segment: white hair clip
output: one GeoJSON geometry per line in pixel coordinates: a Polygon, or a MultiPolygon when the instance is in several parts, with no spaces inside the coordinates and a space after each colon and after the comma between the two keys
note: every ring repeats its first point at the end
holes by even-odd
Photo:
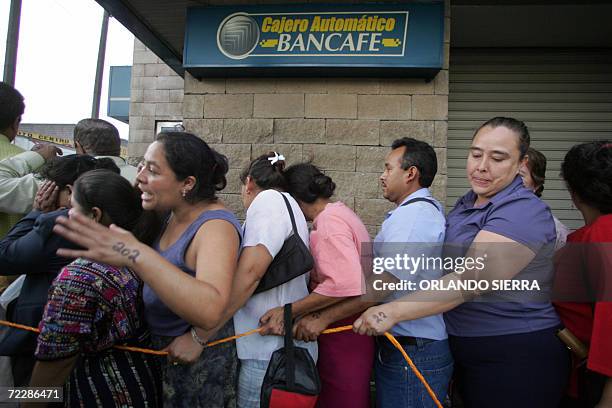
{"type": "Polygon", "coordinates": [[[274,152],[274,157],[269,157],[268,160],[269,160],[271,165],[273,165],[280,160],[285,160],[285,157],[282,155],[280,155],[276,152],[274,152]]]}

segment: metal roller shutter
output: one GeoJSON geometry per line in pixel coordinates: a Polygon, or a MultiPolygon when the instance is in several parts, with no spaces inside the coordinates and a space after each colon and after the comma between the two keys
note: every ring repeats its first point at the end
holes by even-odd
{"type": "Polygon", "coordinates": [[[451,49],[449,80],[450,84],[448,133],[448,174],[447,209],[452,208],[458,198],[470,188],[465,175],[465,162],[470,141],[474,131],[481,123],[494,116],[510,116],[525,121],[530,130],[532,147],[541,151],[547,158],[547,168],[545,188],[543,198],[550,206],[557,217],[571,229],[575,229],[583,225],[581,214],[574,207],[560,175],[560,165],[567,150],[575,144],[600,139],[612,139],[612,50],[529,50],[507,49],[451,49]]]}

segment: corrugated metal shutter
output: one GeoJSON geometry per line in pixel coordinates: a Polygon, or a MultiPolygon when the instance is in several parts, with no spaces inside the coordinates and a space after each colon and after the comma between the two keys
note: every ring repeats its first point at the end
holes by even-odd
{"type": "Polygon", "coordinates": [[[598,139],[612,139],[612,50],[563,50],[451,49],[449,78],[450,84],[448,134],[448,177],[447,208],[450,209],[469,188],[465,174],[465,162],[470,141],[474,131],[481,123],[494,116],[510,116],[525,121],[531,131],[531,145],[547,156],[547,168],[545,188],[543,198],[551,207],[555,215],[570,228],[574,229],[583,225],[581,214],[575,209],[559,175],[561,161],[569,148],[575,144],[598,139]]]}

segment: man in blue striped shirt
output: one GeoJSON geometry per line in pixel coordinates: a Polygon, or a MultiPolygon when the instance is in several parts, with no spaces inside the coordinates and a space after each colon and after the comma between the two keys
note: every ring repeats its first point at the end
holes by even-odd
{"type": "MultiPolygon", "coordinates": [[[[429,190],[437,171],[437,159],[434,149],[427,143],[409,138],[402,138],[393,142],[391,152],[386,156],[384,173],[380,177],[384,197],[398,206],[388,213],[374,242],[374,256],[385,261],[383,270],[394,277],[391,281],[399,281],[404,287],[411,281],[410,290],[417,290],[421,281],[439,279],[442,275],[442,270],[435,267],[436,262],[426,263],[427,259],[441,259],[445,232],[445,219],[442,207],[432,195],[429,190]]],[[[420,370],[441,402],[445,398],[453,369],[453,362],[448,343],[445,325],[441,313],[416,320],[399,322],[390,330],[420,370]]],[[[434,406],[433,402],[418,379],[408,371],[408,366],[400,352],[382,335],[377,340],[378,357],[375,362],[375,372],[377,395],[377,406],[382,408],[401,407],[409,408],[434,406]]],[[[407,294],[404,290],[395,290],[384,301],[393,301],[407,294]]]]}

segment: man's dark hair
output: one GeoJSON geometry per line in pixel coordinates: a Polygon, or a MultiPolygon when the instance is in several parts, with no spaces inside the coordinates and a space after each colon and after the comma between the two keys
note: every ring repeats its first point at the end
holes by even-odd
{"type": "Polygon", "coordinates": [[[19,117],[24,114],[25,106],[23,96],[12,86],[4,82],[0,82],[0,130],[5,130],[12,126],[19,117]]]}
{"type": "Polygon", "coordinates": [[[597,209],[603,214],[612,214],[612,143],[604,140],[574,145],[566,155],[561,165],[561,174],[569,190],[580,198],[584,203],[597,209]]]}
{"type": "Polygon", "coordinates": [[[547,159],[542,153],[535,149],[534,150],[531,146],[527,151],[527,167],[530,173],[532,179],[536,188],[534,192],[538,197],[541,197],[544,190],[545,176],[547,164],[547,159]]]}
{"type": "Polygon", "coordinates": [[[401,163],[401,168],[405,170],[413,166],[419,170],[419,183],[421,187],[430,187],[437,172],[437,157],[435,151],[428,143],[405,137],[394,141],[391,146],[393,150],[403,147],[405,148],[401,163]]]}
{"type": "Polygon", "coordinates": [[[479,127],[475,132],[472,138],[472,141],[476,134],[483,128],[487,126],[493,128],[504,127],[516,133],[519,139],[518,142],[521,160],[527,153],[527,151],[530,146],[530,136],[528,128],[524,122],[514,118],[506,117],[495,117],[488,120],[479,127]]]}
{"type": "Polygon", "coordinates": [[[95,156],[105,155],[108,156],[120,156],[121,148],[121,140],[117,128],[109,122],[99,119],[83,119],[77,123],[74,129],[74,141],[79,143],[85,151],[85,153],[95,156]]]}

